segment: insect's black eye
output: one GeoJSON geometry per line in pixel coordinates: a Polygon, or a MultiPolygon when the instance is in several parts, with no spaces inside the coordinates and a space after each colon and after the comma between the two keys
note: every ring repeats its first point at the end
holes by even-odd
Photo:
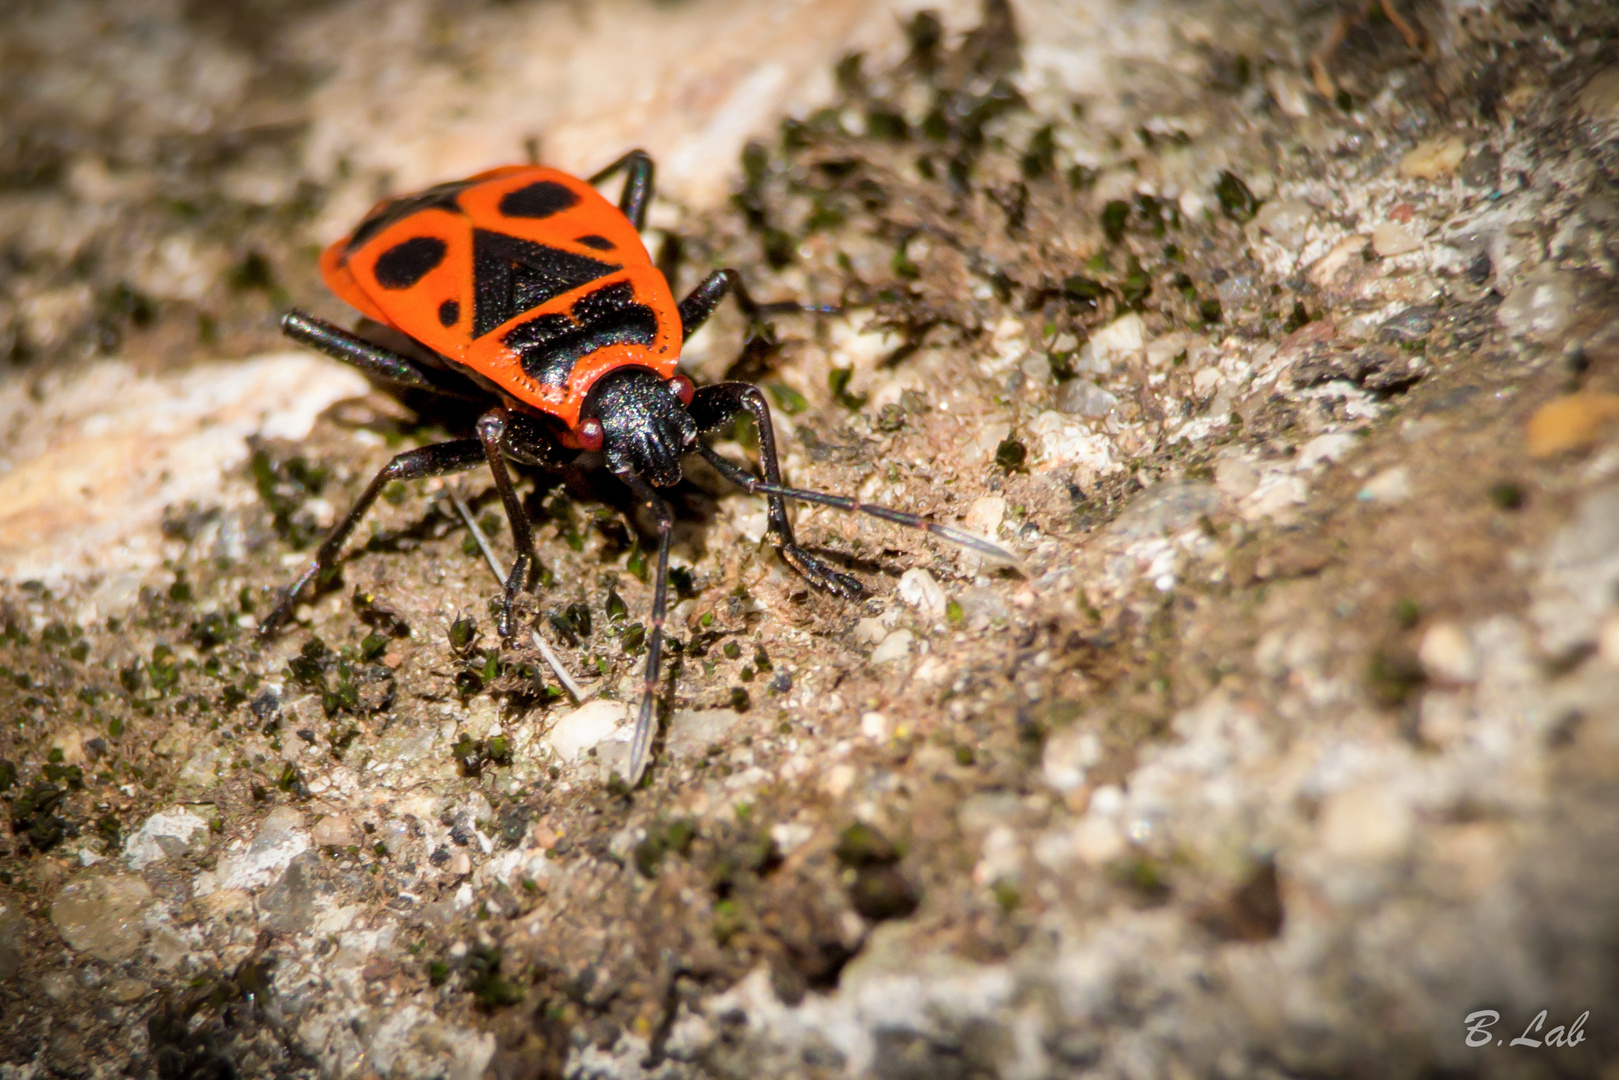
{"type": "Polygon", "coordinates": [[[599,420],[592,418],[587,418],[581,423],[577,431],[577,436],[582,448],[588,451],[596,451],[601,449],[604,439],[603,427],[599,420]]]}
{"type": "Polygon", "coordinates": [[[695,392],[695,387],[691,379],[683,375],[677,374],[669,380],[668,385],[683,405],[689,405],[693,399],[695,392]]]}

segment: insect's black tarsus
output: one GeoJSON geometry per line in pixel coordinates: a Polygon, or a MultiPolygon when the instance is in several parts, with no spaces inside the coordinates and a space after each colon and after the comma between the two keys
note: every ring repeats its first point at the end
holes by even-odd
{"type": "MultiPolygon", "coordinates": [[[[758,435],[759,453],[766,483],[779,486],[781,482],[777,447],[768,406],[761,391],[754,384],[742,382],[724,382],[697,389],[689,411],[701,430],[710,431],[730,423],[736,415],[746,412],[754,422],[758,435]]],[[[850,601],[864,596],[864,588],[857,579],[833,569],[829,564],[798,545],[787,517],[782,495],[767,495],[767,535],[787,563],[812,584],[850,601]]]]}

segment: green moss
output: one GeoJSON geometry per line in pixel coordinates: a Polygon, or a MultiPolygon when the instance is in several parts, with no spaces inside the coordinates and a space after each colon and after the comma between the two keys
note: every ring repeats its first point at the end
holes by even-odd
{"type": "Polygon", "coordinates": [[[1130,205],[1127,201],[1115,199],[1105,203],[1099,220],[1108,242],[1116,244],[1122,240],[1130,214],[1130,205]]]}
{"type": "Polygon", "coordinates": [[[1152,289],[1152,282],[1150,277],[1143,269],[1138,257],[1132,254],[1128,257],[1126,275],[1121,287],[1121,297],[1127,306],[1137,309],[1141,308],[1152,289]]]}
{"type": "Polygon", "coordinates": [[[469,955],[467,987],[481,1007],[490,1009],[513,1006],[522,1001],[525,995],[522,987],[501,975],[502,954],[496,947],[478,948],[469,955]]]}
{"type": "Polygon", "coordinates": [[[828,382],[834,401],[851,410],[857,410],[863,407],[868,399],[867,394],[853,395],[848,393],[847,388],[853,373],[851,368],[834,368],[829,369],[828,382]]]}
{"type": "Polygon", "coordinates": [[[1008,472],[1024,471],[1027,454],[1026,444],[1010,436],[999,443],[996,450],[995,457],[996,464],[1008,472]]]}
{"type": "Polygon", "coordinates": [[[634,862],[639,873],[649,879],[656,877],[664,857],[671,854],[687,857],[697,836],[697,826],[692,820],[685,818],[675,818],[650,827],[647,835],[637,846],[634,852],[634,862]]]}
{"type": "Polygon", "coordinates": [[[173,659],[172,649],[163,643],[154,647],[151,659],[147,666],[147,672],[152,688],[161,695],[165,695],[177,685],[179,677],[179,670],[173,659]]]}
{"type": "Polygon", "coordinates": [[[1425,675],[1416,657],[1407,651],[1378,649],[1370,657],[1367,667],[1366,682],[1369,693],[1378,704],[1387,708],[1397,707],[1405,703],[1425,683],[1425,675]]]}
{"type": "Polygon", "coordinates": [[[1026,179],[1032,180],[1046,177],[1054,171],[1057,149],[1053,125],[1047,124],[1038,129],[1030,139],[1020,162],[1021,171],[1026,179]]]}
{"type": "Polygon", "coordinates": [[[898,861],[900,854],[896,845],[877,829],[863,822],[853,822],[841,832],[834,853],[840,864],[852,868],[891,864],[898,861]]]}
{"type": "Polygon", "coordinates": [[[462,615],[455,619],[451,624],[447,632],[450,648],[459,654],[467,652],[472,646],[478,634],[477,626],[475,620],[471,616],[462,615]]]}
{"type": "Polygon", "coordinates": [[[1261,203],[1238,176],[1229,170],[1220,172],[1215,188],[1215,193],[1226,216],[1239,224],[1245,224],[1255,216],[1261,203]]]}
{"type": "Polygon", "coordinates": [[[1516,481],[1508,479],[1494,482],[1488,489],[1488,496],[1492,504],[1501,510],[1514,511],[1522,508],[1527,503],[1527,494],[1523,486],[1516,481]]]}
{"type": "Polygon", "coordinates": [[[389,639],[374,631],[361,641],[360,648],[360,656],[367,661],[374,661],[379,659],[385,654],[389,639]]]}
{"type": "Polygon", "coordinates": [[[66,795],[62,788],[41,777],[13,800],[11,810],[13,835],[26,840],[33,850],[43,852],[53,848],[74,831],[70,823],[56,812],[66,795]]]}

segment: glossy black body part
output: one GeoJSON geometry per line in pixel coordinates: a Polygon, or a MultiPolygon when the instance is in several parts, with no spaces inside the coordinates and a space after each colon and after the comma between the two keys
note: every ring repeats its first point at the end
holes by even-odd
{"type": "MultiPolygon", "coordinates": [[[[924,518],[834,495],[782,486],[773,425],[764,395],[752,383],[728,382],[695,389],[682,375],[666,380],[646,368],[625,367],[601,377],[580,411],[581,428],[599,426],[606,465],[652,513],[659,537],[643,694],[633,738],[628,780],[633,787],[643,775],[655,729],[655,703],[664,643],[672,512],[657,490],[680,482],[682,456],[695,451],[711,462],[731,482],[768,500],[768,538],[790,566],[814,586],[851,599],[863,594],[861,583],[798,545],[784,506],[788,498],[871,514],[894,523],[923,530],[997,558],[1012,558],[994,544],[924,518]],[[715,453],[701,441],[700,434],[725,427],[743,413],[756,425],[763,480],[715,453]]],[[[286,622],[307,584],[335,568],[348,537],[390,481],[444,475],[488,465],[510,523],[517,557],[504,582],[497,628],[503,639],[513,634],[512,613],[518,592],[530,589],[536,564],[531,529],[512,481],[507,460],[544,467],[562,465],[576,453],[557,442],[555,419],[525,413],[446,359],[442,368],[383,348],[296,310],[281,319],[284,334],[385,381],[416,390],[488,404],[475,426],[476,436],[400,453],[379,472],[319,548],[310,564],[282,593],[260,628],[261,637],[272,635],[286,622]]],[[[735,269],[715,271],[678,305],[685,337],[696,331],[729,293],[752,322],[772,313],[795,311],[832,313],[838,309],[753,301],[735,269]]],[[[594,184],[620,171],[628,173],[618,207],[639,228],[652,195],[653,163],[643,151],[632,151],[590,179],[594,184]]],[[[607,318],[554,344],[571,354],[621,340],[622,327],[607,318]]],[[[551,342],[537,340],[523,362],[545,366],[551,342]]]]}

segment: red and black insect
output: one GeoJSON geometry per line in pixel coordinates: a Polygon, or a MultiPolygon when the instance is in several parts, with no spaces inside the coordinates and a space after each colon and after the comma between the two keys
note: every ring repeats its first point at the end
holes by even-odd
{"type": "Polygon", "coordinates": [[[1006,559],[1004,550],[958,529],[854,499],[782,486],[770,414],[762,393],[750,383],[729,382],[698,388],[677,369],[681,346],[730,292],[750,319],[787,311],[832,311],[790,303],[757,305],[734,269],[716,270],[679,303],[639,237],[653,189],[653,161],[635,150],[585,181],[543,166],[510,166],[378,204],[350,235],[328,247],[320,259],[323,276],[334,292],[370,318],[421,343],[431,360],[390,351],[294,309],[281,319],[285,335],[397,385],[487,405],[471,437],[400,453],[378,473],[264,621],[260,635],[274,634],[311,580],[334,566],[348,536],[389,481],[449,474],[488,464],[509,520],[518,554],[505,583],[497,629],[509,637],[517,592],[530,588],[535,559],[530,526],[514,490],[506,461],[551,468],[588,454],[605,464],[652,513],[657,523],[658,549],[644,690],[631,747],[630,784],[640,780],[651,741],[666,608],[672,513],[656,489],[678,483],[684,454],[699,453],[733,484],[768,499],[768,535],[784,559],[811,584],[852,600],[863,594],[861,583],[798,546],[784,509],[787,497],[867,513],[1006,559]],[[756,424],[764,480],[718,455],[699,438],[745,412],[756,424]],[[627,174],[618,207],[613,207],[592,186],[622,171],[627,174]]]}

